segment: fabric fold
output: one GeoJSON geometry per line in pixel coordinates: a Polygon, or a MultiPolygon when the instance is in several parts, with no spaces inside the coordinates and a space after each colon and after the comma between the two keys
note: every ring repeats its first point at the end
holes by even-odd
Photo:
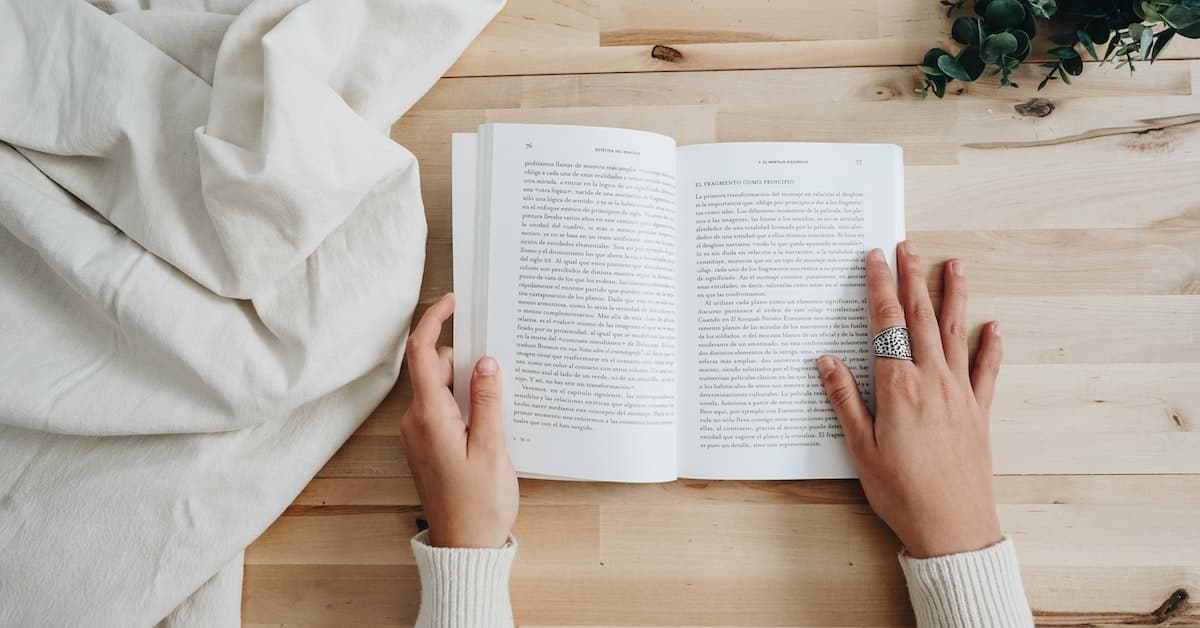
{"type": "Polygon", "coordinates": [[[423,531],[410,540],[421,581],[420,614],[415,625],[424,628],[513,628],[513,614],[510,600],[509,579],[518,543],[512,539],[502,548],[490,549],[433,547],[428,542],[428,531],[423,531]]]}
{"type": "Polygon", "coordinates": [[[416,159],[388,138],[388,126],[422,96],[502,6],[496,0],[258,0],[93,0],[0,0],[0,235],[0,626],[149,626],[163,620],[203,585],[206,591],[172,625],[200,616],[212,598],[237,606],[228,569],[387,393],[396,378],[423,271],[426,228],[416,159]]]}
{"type": "Polygon", "coordinates": [[[1035,625],[1024,590],[1014,546],[1011,540],[1007,539],[983,550],[918,560],[902,552],[899,559],[906,578],[918,626],[925,628],[1023,628],[1035,625]]]}

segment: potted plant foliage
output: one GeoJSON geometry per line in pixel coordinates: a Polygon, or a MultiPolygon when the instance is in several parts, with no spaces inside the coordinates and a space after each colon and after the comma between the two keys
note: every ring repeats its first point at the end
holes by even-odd
{"type": "MultiPolygon", "coordinates": [[[[1062,30],[1047,38],[1056,45],[1047,51],[1053,60],[1041,65],[1048,70],[1038,86],[1039,90],[1051,81],[1061,79],[1065,84],[1084,70],[1080,48],[1093,59],[1129,67],[1133,72],[1135,62],[1156,60],[1174,37],[1200,38],[1200,0],[973,0],[974,15],[957,17],[951,25],[951,37],[962,46],[956,54],[937,47],[928,51],[919,67],[925,78],[922,93],[943,97],[951,79],[970,83],[985,75],[999,77],[1000,86],[1018,87],[1011,75],[1029,56],[1038,35],[1039,24],[1054,17],[1053,24],[1062,30]]],[[[968,0],[941,0],[949,17],[964,7],[968,0]]]]}

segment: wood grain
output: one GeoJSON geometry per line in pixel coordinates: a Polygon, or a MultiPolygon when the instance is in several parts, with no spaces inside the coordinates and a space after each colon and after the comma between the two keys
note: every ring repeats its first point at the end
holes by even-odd
{"type": "MultiPolygon", "coordinates": [[[[696,0],[513,0],[430,93],[392,128],[392,136],[419,157],[429,230],[422,304],[451,289],[449,134],[492,121],[574,123],[640,128],[674,136],[679,143],[766,140],[882,141],[905,147],[908,231],[924,254],[935,300],[941,295],[939,262],[958,256],[967,263],[973,323],[1001,319],[1007,351],[991,422],[1002,525],[1016,539],[1028,592],[1040,626],[1200,625],[1200,303],[1200,42],[1176,39],[1164,60],[1129,72],[1091,63],[1071,87],[1056,83],[1037,94],[1037,64],[1025,64],[1016,79],[1024,88],[999,90],[994,81],[954,87],[947,100],[920,100],[915,62],[926,48],[947,42],[949,23],[936,0],[848,0],[836,3],[696,0]],[[1047,98],[1054,108],[1046,117],[1027,116],[1032,98],[1047,98]]],[[[912,620],[890,533],[870,512],[858,482],[677,482],[655,486],[525,481],[516,533],[522,544],[512,586],[517,621],[524,626],[911,626],[912,620]]],[[[246,554],[243,625],[304,628],[411,626],[416,616],[419,584],[407,540],[417,529],[420,505],[405,459],[397,424],[411,397],[404,371],[394,391],[246,554]]]]}

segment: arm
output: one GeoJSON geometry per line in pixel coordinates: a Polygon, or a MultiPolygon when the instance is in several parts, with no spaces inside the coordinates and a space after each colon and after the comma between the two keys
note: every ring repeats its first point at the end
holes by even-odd
{"type": "Polygon", "coordinates": [[[452,379],[450,347],[435,347],[441,328],[454,310],[454,295],[447,295],[430,307],[410,336],[406,354],[413,385],[413,402],[401,420],[401,432],[416,487],[430,527],[410,541],[421,579],[422,593],[416,628],[510,628],[514,625],[507,582],[517,543],[510,536],[518,505],[517,479],[505,448],[500,406],[501,395],[499,367],[494,359],[485,356],[476,366],[471,379],[471,425],[467,426],[449,389],[452,379]]]}
{"type": "Polygon", "coordinates": [[[998,323],[985,325],[980,348],[972,368],[966,337],[966,283],[963,262],[954,259],[946,264],[944,298],[939,319],[935,314],[915,248],[908,241],[898,246],[899,292],[882,252],[874,250],[866,258],[872,334],[893,326],[908,326],[914,361],[877,358],[875,365],[876,414],[872,417],[847,366],[832,356],[821,356],[816,366],[840,422],[871,508],[891,527],[905,548],[900,557],[919,627],[1007,628],[1033,626],[1012,543],[1001,534],[993,492],[988,417],[1002,354],[998,323]]]}

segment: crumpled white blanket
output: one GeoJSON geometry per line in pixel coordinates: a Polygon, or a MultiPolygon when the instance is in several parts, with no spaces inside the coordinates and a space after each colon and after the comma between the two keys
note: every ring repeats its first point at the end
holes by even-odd
{"type": "Polygon", "coordinates": [[[426,92],[500,8],[498,0],[0,0],[0,511],[0,626],[237,626],[240,613],[241,551],[266,528],[384,396],[394,382],[422,274],[426,229],[415,157],[388,137],[388,126],[426,92]]]}

